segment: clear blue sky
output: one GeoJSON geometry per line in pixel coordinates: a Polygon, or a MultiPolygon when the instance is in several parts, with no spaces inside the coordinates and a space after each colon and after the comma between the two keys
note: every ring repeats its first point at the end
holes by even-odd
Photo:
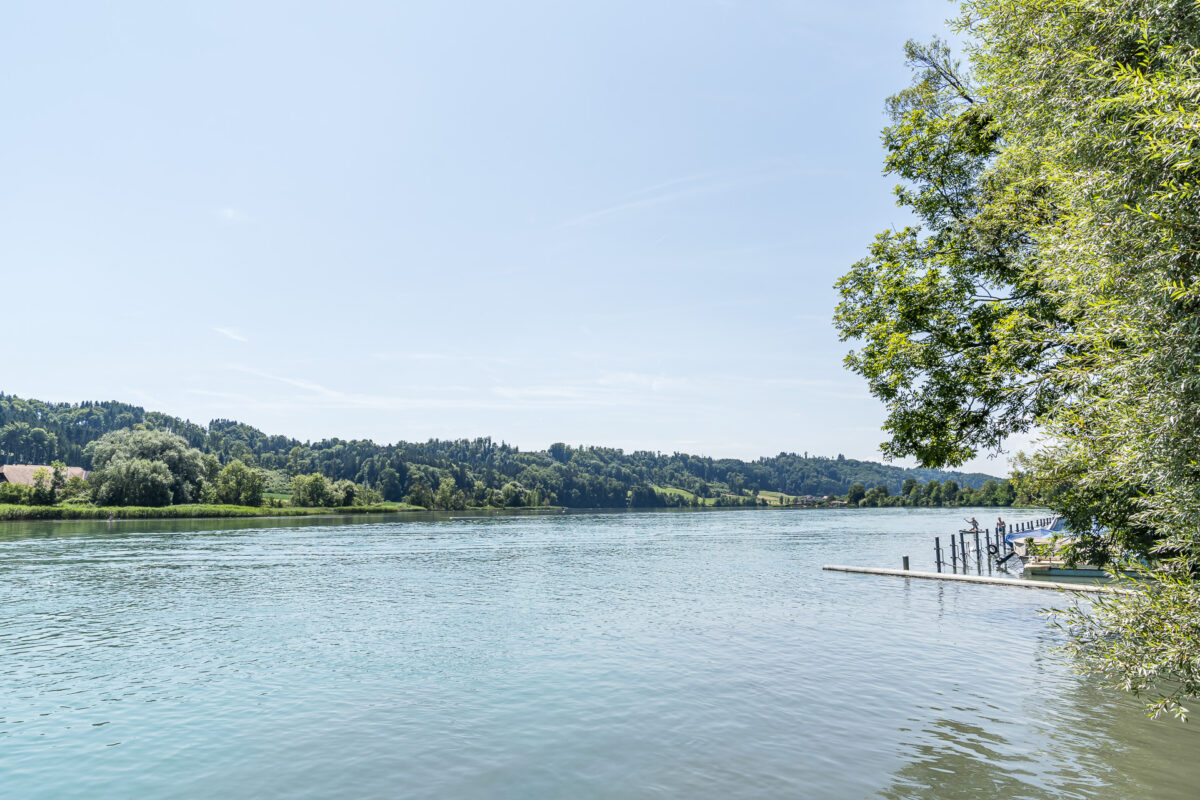
{"type": "MultiPolygon", "coordinates": [[[[225,416],[299,438],[368,437],[381,442],[488,435],[534,449],[556,441],[746,457],[793,451],[877,459],[882,408],[840,364],[845,350],[832,331],[833,283],[880,229],[906,222],[880,172],[883,99],[909,80],[900,52],[905,39],[940,33],[955,8],[943,0],[722,2],[718,0],[484,3],[433,2],[273,3],[8,3],[0,35],[0,271],[4,330],[0,390],[49,400],[121,399],[202,422],[225,416]]],[[[996,473],[1005,463],[983,460],[973,466],[996,473]]]]}

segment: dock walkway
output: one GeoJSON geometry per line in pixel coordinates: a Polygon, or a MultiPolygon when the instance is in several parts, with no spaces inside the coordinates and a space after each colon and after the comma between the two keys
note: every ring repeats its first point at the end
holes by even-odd
{"type": "Polygon", "coordinates": [[[1131,590],[1099,585],[1080,584],[961,574],[913,571],[908,570],[836,565],[825,565],[822,570],[935,580],[952,581],[993,585],[1012,586],[1030,589],[1048,589],[1073,592],[1121,594],[1127,593],[1131,590]]]}

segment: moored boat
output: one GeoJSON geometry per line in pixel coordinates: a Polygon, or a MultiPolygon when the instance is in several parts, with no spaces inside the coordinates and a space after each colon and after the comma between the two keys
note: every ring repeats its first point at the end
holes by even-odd
{"type": "MultiPolygon", "coordinates": [[[[1015,569],[1022,572],[1025,577],[1036,577],[1054,580],[1061,578],[1106,578],[1110,573],[1102,567],[1091,564],[1071,564],[1063,556],[1064,552],[1077,538],[1070,530],[1062,517],[1056,516],[1044,527],[1007,534],[1004,540],[1017,558],[1009,559],[1015,569]]],[[[1132,572],[1124,570],[1123,574],[1133,576],[1132,572]]]]}

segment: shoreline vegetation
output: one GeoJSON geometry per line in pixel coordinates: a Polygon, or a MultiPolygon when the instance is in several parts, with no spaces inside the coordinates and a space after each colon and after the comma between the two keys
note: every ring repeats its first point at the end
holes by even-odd
{"type": "Polygon", "coordinates": [[[1148,589],[1062,610],[1054,616],[1081,668],[1109,685],[1146,696],[1148,713],[1185,717],[1200,693],[1200,225],[1200,3],[1122,2],[1045,3],[1026,0],[963,0],[950,28],[963,37],[961,61],[947,41],[909,42],[904,48],[913,81],[886,101],[884,173],[896,179],[896,203],[911,214],[909,225],[880,232],[836,285],[841,298],[833,320],[840,336],[853,347],[844,361],[886,407],[884,454],[948,468],[997,449],[1015,435],[1034,435],[1034,451],[1017,456],[1015,480],[1062,518],[1070,534],[1064,559],[1132,573],[1148,589]]]}
{"type": "MultiPolygon", "coordinates": [[[[713,497],[702,497],[682,489],[651,484],[639,492],[630,491],[623,505],[576,507],[549,504],[482,504],[470,502],[447,480],[423,504],[381,501],[376,490],[347,482],[332,483],[319,474],[294,477],[291,492],[263,492],[265,477],[236,460],[199,488],[198,495],[218,501],[151,504],[90,502],[94,495],[114,497],[111,483],[115,478],[102,472],[92,474],[88,480],[64,479],[65,467],[60,463],[37,469],[32,486],[0,483],[0,522],[71,520],[109,520],[219,518],[267,518],[449,512],[540,512],[690,509],[773,509],[777,510],[874,508],[885,507],[1020,507],[1034,504],[1018,503],[1010,487],[997,484],[991,493],[958,488],[952,480],[943,485],[934,479],[925,485],[908,478],[895,496],[882,484],[869,490],[855,483],[844,496],[799,496],[755,488],[743,495],[723,493],[713,497]]],[[[146,485],[135,482],[114,496],[127,499],[146,496],[146,485]]]]}
{"type": "Polygon", "coordinates": [[[421,507],[402,503],[387,503],[378,505],[337,507],[253,506],[190,504],[167,506],[97,506],[73,504],[38,506],[0,504],[0,523],[38,521],[128,521],[162,519],[275,519],[305,517],[371,516],[409,514],[457,513],[472,514],[555,514],[571,512],[602,512],[676,510],[714,511],[729,510],[858,510],[858,506],[834,505],[703,505],[691,507],[572,508],[553,506],[497,508],[493,507],[469,507],[451,510],[421,507]]]}
{"type": "Polygon", "coordinates": [[[427,511],[420,507],[399,503],[368,506],[351,506],[338,508],[246,506],[228,505],[190,504],[162,506],[97,506],[73,504],[38,506],[0,504],[0,522],[31,521],[110,520],[167,519],[268,518],[317,516],[389,514],[427,511]]]}
{"type": "Polygon", "coordinates": [[[753,461],[553,443],[543,451],[529,451],[489,438],[380,445],[370,441],[329,439],[314,443],[268,435],[241,423],[215,419],[206,427],[120,403],[47,403],[0,394],[0,520],[231,517],[523,509],[623,509],[753,507],[1007,506],[1033,503],[1014,482],[982,474],[906,468],[845,458],[789,453],[753,461]]]}

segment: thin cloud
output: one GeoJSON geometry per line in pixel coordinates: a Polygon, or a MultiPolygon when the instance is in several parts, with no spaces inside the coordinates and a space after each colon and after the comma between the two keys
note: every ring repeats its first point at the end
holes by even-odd
{"type": "Polygon", "coordinates": [[[621,202],[573,217],[562,223],[560,227],[576,227],[611,217],[684,200],[703,195],[716,194],[745,186],[769,182],[797,174],[798,170],[794,166],[770,165],[764,167],[753,167],[737,173],[725,172],[711,172],[699,173],[645,187],[630,194],[621,202]]]}
{"type": "Polygon", "coordinates": [[[301,408],[311,407],[397,411],[455,408],[507,408],[490,401],[482,401],[469,397],[461,399],[453,396],[467,394],[471,391],[468,387],[450,386],[439,387],[425,396],[403,396],[348,392],[326,386],[314,381],[282,375],[252,367],[233,365],[228,369],[269,381],[302,390],[306,394],[284,402],[272,401],[268,404],[274,407],[301,408]]]}
{"type": "Polygon", "coordinates": [[[553,400],[585,401],[589,399],[586,392],[579,387],[571,386],[526,386],[522,387],[506,386],[497,386],[492,388],[492,392],[507,399],[523,402],[553,400]]]}
{"type": "Polygon", "coordinates": [[[273,381],[298,388],[332,399],[348,400],[352,395],[326,387],[315,382],[278,375],[264,370],[249,367],[235,366],[231,369],[261,378],[273,381]]]}
{"type": "Polygon", "coordinates": [[[232,207],[224,207],[216,211],[217,216],[223,220],[230,223],[243,223],[249,221],[249,217],[237,209],[232,207]]]}
{"type": "Polygon", "coordinates": [[[437,361],[449,359],[450,356],[440,353],[393,353],[379,352],[371,355],[375,360],[385,361],[408,360],[415,361],[437,361]]]}
{"type": "Polygon", "coordinates": [[[220,327],[216,327],[212,330],[234,341],[241,342],[248,342],[247,338],[235,331],[231,329],[220,327]]]}
{"type": "MultiPolygon", "coordinates": [[[[684,387],[688,382],[659,375],[630,372],[606,373],[593,379],[552,384],[517,386],[508,385],[492,387],[491,392],[506,399],[536,406],[560,408],[578,406],[607,407],[625,406],[630,407],[644,406],[663,401],[653,397],[661,392],[684,387]]],[[[680,398],[675,402],[694,405],[691,401],[680,398]]]]}
{"type": "Polygon", "coordinates": [[[201,389],[189,388],[184,391],[188,394],[218,400],[235,402],[247,405],[254,405],[257,401],[248,395],[239,393],[201,389]]]}
{"type": "Polygon", "coordinates": [[[164,405],[158,397],[135,387],[124,386],[122,389],[124,393],[131,396],[135,399],[147,406],[158,408],[164,405]]]}
{"type": "Polygon", "coordinates": [[[670,408],[716,409],[718,397],[729,392],[797,391],[820,396],[849,399],[870,399],[858,386],[827,379],[765,379],[734,375],[714,375],[704,380],[669,375],[628,371],[607,371],[586,379],[576,378],[525,383],[496,383],[486,387],[442,384],[406,387],[402,394],[379,394],[347,391],[315,381],[244,365],[229,365],[231,370],[298,391],[286,396],[252,398],[199,388],[191,392],[214,400],[247,402],[257,408],[320,408],[357,409],[394,412],[436,409],[541,410],[560,410],[598,408],[670,408]]]}

